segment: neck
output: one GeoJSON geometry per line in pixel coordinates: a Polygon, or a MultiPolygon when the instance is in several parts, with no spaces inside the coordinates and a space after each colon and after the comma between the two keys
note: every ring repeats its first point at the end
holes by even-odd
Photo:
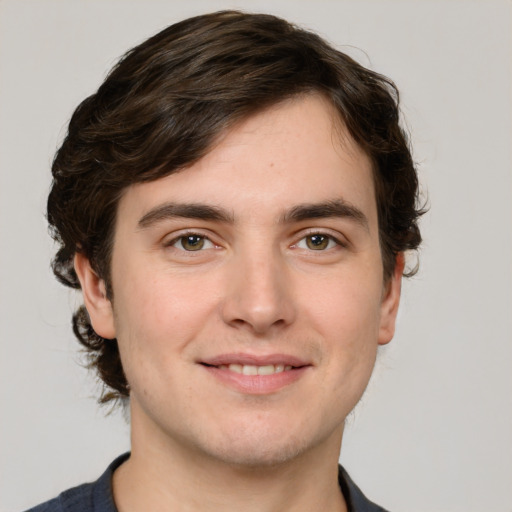
{"type": "Polygon", "coordinates": [[[141,512],[145,510],[210,512],[215,511],[274,512],[319,510],[345,512],[346,506],[338,484],[338,458],[341,442],[341,432],[334,432],[330,439],[290,460],[272,464],[248,466],[232,464],[212,458],[166,436],[150,435],[139,435],[136,424],[132,424],[132,455],[114,474],[114,498],[119,512],[141,512]]]}

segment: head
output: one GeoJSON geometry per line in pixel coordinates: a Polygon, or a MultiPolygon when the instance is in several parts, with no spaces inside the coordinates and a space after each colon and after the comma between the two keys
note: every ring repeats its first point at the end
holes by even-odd
{"type": "MultiPolygon", "coordinates": [[[[398,92],[390,80],[361,66],[346,55],[334,49],[318,36],[273,16],[226,11],[188,19],[167,28],[127,53],[109,74],[97,92],[82,102],[72,116],[68,133],[53,162],[53,183],[48,202],[48,219],[54,236],[60,247],[53,263],[54,272],[61,282],[73,288],[81,287],[74,266],[75,254],[83,255],[104,283],[106,296],[115,303],[115,290],[112,284],[112,255],[120,201],[132,185],[154,182],[176,173],[185,172],[210,153],[234,127],[270,108],[298,98],[316,95],[331,106],[338,122],[370,162],[377,210],[380,249],[384,282],[395,273],[398,257],[406,251],[418,248],[421,239],[417,223],[421,211],[417,207],[418,186],[417,177],[406,137],[399,124],[398,92]]],[[[86,309],[82,306],[73,317],[75,335],[90,353],[91,361],[107,388],[102,400],[129,396],[129,391],[116,340],[106,339],[95,332],[86,309]]]]}

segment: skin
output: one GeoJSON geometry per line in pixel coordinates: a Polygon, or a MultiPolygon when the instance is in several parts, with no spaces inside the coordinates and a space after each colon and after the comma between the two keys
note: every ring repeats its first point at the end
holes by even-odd
{"type": "Polygon", "coordinates": [[[314,94],[285,102],[247,119],[223,136],[209,154],[188,169],[156,181],[128,187],[120,201],[112,257],[113,302],[106,297],[104,284],[81,254],[74,262],[95,331],[105,338],[117,338],[124,368],[131,389],[132,455],[114,474],[114,495],[120,512],[143,510],[347,510],[337,483],[337,465],[345,418],[361,397],[370,378],[379,345],[391,341],[399,302],[403,258],[399,256],[394,274],[384,280],[379,240],[377,212],[370,161],[349,136],[326,100],[314,94]],[[247,358],[296,358],[300,363],[292,380],[276,381],[254,378],[231,382],[224,370],[203,364],[234,355],[247,358]],[[193,218],[174,215],[185,203],[210,207],[220,218],[193,218]],[[315,219],[304,210],[304,204],[317,206],[315,219]],[[336,213],[324,207],[336,203],[336,213]]]}

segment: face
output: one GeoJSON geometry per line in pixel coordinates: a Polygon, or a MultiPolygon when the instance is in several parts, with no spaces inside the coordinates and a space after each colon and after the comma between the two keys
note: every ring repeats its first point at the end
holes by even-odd
{"type": "Polygon", "coordinates": [[[328,102],[314,95],[285,102],[248,119],[226,134],[208,155],[188,169],[156,181],[129,187],[120,201],[112,257],[113,303],[105,298],[103,284],[79,255],[76,264],[95,331],[105,337],[118,339],[122,361],[131,391],[133,443],[152,443],[168,450],[175,446],[210,460],[253,466],[276,463],[324,448],[334,449],[341,440],[344,419],[362,395],[373,369],[377,347],[392,338],[399,295],[401,267],[384,283],[371,164],[342,128],[328,102]]]}

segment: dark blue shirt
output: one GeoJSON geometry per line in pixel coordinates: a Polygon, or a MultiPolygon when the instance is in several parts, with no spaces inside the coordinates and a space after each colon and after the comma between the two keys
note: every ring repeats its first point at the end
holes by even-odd
{"type": "MultiPolygon", "coordinates": [[[[30,509],[25,512],[118,512],[113,499],[112,482],[113,472],[131,455],[127,453],[114,460],[100,478],[92,483],[88,483],[75,487],[63,492],[57,497],[47,502],[30,509]]],[[[348,512],[387,512],[382,508],[369,501],[351,479],[345,470],[339,465],[338,479],[340,487],[347,504],[348,512]]]]}

